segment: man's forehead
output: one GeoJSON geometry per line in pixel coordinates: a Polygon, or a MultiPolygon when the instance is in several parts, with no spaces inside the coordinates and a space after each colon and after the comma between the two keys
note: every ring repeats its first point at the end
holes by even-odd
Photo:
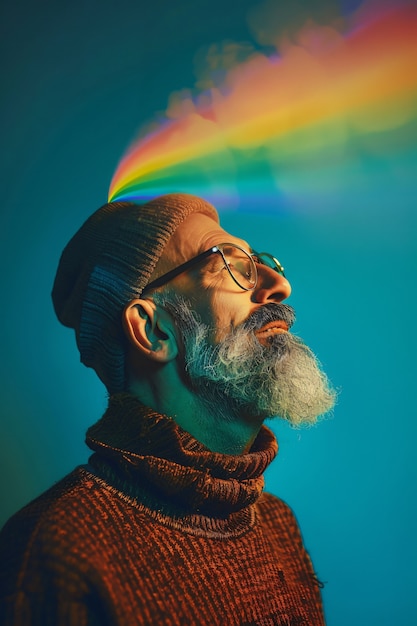
{"type": "Polygon", "coordinates": [[[217,221],[201,213],[194,213],[189,216],[179,225],[174,233],[169,240],[159,260],[151,277],[151,281],[155,279],[210,248],[210,247],[220,243],[236,243],[249,251],[248,243],[232,235],[224,230],[217,221]]]}
{"type": "Polygon", "coordinates": [[[178,262],[183,262],[219,243],[235,243],[249,250],[247,242],[227,232],[213,219],[203,214],[195,213],[188,217],[178,227],[168,244],[166,253],[178,255],[178,262]]]}

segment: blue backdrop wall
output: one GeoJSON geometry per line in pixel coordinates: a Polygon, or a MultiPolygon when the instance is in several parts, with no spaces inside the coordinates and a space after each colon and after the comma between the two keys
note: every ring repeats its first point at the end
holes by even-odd
{"type": "MultiPolygon", "coordinates": [[[[0,122],[2,126],[0,271],[2,306],[0,482],[1,522],[89,456],[83,441],[86,428],[100,416],[106,403],[104,389],[91,371],[80,365],[72,333],[58,324],[51,309],[50,292],[59,255],[71,235],[91,212],[104,203],[115,165],[139,125],[164,108],[171,91],[193,84],[193,57],[198,49],[215,41],[249,39],[245,13],[256,2],[223,0],[150,3],[100,0],[66,2],[17,2],[3,9],[1,44],[4,60],[0,122]]],[[[416,589],[416,417],[415,322],[416,316],[415,171],[376,158],[373,170],[356,190],[344,188],[343,180],[332,194],[306,201],[305,210],[277,215],[261,213],[225,213],[221,222],[226,229],[250,241],[253,247],[273,251],[284,263],[293,287],[291,302],[298,314],[296,330],[316,352],[341,394],[334,415],[315,428],[297,431],[280,422],[271,423],[279,438],[280,454],[267,475],[267,488],[287,501],[295,511],[320,579],[326,582],[323,593],[328,626],[411,625],[417,624],[416,589]]],[[[336,10],[337,2],[297,2],[288,20],[304,19],[307,8],[313,13],[336,10]]]]}

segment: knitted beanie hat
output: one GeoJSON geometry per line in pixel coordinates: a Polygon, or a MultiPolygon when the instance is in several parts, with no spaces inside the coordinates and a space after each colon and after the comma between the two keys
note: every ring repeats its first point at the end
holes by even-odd
{"type": "Polygon", "coordinates": [[[112,202],[98,209],[82,226],[64,249],[58,267],[52,292],[53,305],[59,322],[74,329],[81,360],[85,365],[94,369],[111,394],[125,390],[125,355],[126,341],[122,327],[122,311],[129,301],[140,296],[165,248],[168,241],[181,222],[192,213],[202,213],[218,221],[218,214],[212,205],[200,198],[186,194],[168,194],[141,205],[125,202],[112,202]]]}

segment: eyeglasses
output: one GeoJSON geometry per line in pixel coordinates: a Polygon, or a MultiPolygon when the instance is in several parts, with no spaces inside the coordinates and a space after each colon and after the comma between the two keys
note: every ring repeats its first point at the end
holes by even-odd
{"type": "Polygon", "coordinates": [[[285,278],[284,269],[280,262],[273,256],[265,252],[260,253],[253,251],[249,253],[236,244],[223,243],[212,247],[208,250],[196,256],[166,273],[150,283],[145,287],[144,292],[162,286],[174,278],[210,256],[214,254],[219,254],[223,259],[225,266],[235,283],[245,291],[254,290],[257,284],[258,274],[256,264],[264,265],[274,270],[285,278]]]}

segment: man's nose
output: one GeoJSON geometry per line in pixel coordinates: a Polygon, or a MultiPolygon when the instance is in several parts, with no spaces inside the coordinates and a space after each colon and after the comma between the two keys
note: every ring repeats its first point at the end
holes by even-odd
{"type": "Polygon", "coordinates": [[[253,300],[258,303],[281,302],[290,296],[291,292],[291,286],[288,280],[281,274],[265,265],[257,265],[258,277],[258,282],[253,294],[253,300]]]}

